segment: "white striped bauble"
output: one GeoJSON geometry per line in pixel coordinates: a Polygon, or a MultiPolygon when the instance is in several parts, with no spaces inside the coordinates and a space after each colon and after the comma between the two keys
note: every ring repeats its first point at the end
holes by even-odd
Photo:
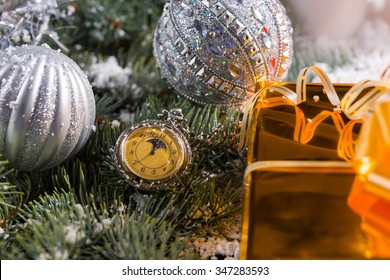
{"type": "Polygon", "coordinates": [[[11,47],[0,53],[0,153],[15,169],[27,171],[39,170],[54,167],[73,155],[82,148],[88,139],[95,120],[95,102],[92,88],[86,76],[75,62],[60,52],[53,50],[47,46],[22,46],[20,47],[11,47]]]}

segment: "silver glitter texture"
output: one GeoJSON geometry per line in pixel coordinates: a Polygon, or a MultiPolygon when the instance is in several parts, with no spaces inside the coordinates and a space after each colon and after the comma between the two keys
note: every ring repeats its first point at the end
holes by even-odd
{"type": "Polygon", "coordinates": [[[11,165],[19,170],[30,171],[44,169],[56,166],[69,157],[73,155],[83,147],[87,140],[93,127],[95,116],[95,102],[92,88],[86,76],[75,62],[65,55],[46,46],[24,46],[20,47],[10,47],[0,53],[0,153],[8,159],[11,165]]]}
{"type": "Polygon", "coordinates": [[[154,55],[161,70],[161,74],[178,93],[197,103],[228,106],[241,104],[258,90],[262,81],[281,81],[286,75],[292,59],[292,30],[291,23],[282,4],[277,0],[172,0],[167,2],[157,27],[154,40],[154,55]]]}

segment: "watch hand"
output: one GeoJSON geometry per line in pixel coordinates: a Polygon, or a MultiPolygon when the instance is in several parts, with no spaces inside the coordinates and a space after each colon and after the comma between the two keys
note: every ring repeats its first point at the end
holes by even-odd
{"type": "Polygon", "coordinates": [[[147,158],[148,157],[155,154],[155,150],[156,150],[155,146],[153,145],[151,152],[141,159],[139,160],[140,162],[147,158]]]}
{"type": "Polygon", "coordinates": [[[157,138],[154,138],[147,141],[147,142],[151,143],[153,146],[149,154],[146,155],[146,156],[139,160],[139,161],[143,161],[145,159],[150,156],[153,156],[158,149],[162,149],[167,150],[166,144],[164,142],[157,138]]]}

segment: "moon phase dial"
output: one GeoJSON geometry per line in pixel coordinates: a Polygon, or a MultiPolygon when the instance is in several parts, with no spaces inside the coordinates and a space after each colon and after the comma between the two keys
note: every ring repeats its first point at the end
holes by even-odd
{"type": "Polygon", "coordinates": [[[136,187],[147,190],[152,190],[161,189],[176,182],[178,178],[186,172],[191,161],[191,150],[187,139],[183,134],[169,123],[162,121],[145,121],[134,127],[131,127],[125,130],[118,139],[115,152],[115,162],[120,173],[127,181],[136,187]]]}

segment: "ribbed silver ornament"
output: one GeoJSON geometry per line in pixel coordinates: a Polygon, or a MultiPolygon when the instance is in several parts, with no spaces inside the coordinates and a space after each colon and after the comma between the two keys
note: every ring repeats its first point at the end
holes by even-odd
{"type": "Polygon", "coordinates": [[[44,169],[56,166],[80,150],[88,139],[95,120],[95,102],[92,88],[86,76],[77,64],[67,56],[46,46],[23,46],[21,47],[11,47],[0,53],[0,152],[10,163],[14,167],[19,170],[30,171],[44,169]]]}
{"type": "Polygon", "coordinates": [[[154,41],[154,55],[161,70],[161,74],[178,93],[200,104],[229,105],[241,104],[257,90],[260,81],[280,81],[285,77],[291,64],[292,54],[292,29],[290,21],[282,4],[277,0],[169,0],[166,4],[156,30],[154,41]]]}

